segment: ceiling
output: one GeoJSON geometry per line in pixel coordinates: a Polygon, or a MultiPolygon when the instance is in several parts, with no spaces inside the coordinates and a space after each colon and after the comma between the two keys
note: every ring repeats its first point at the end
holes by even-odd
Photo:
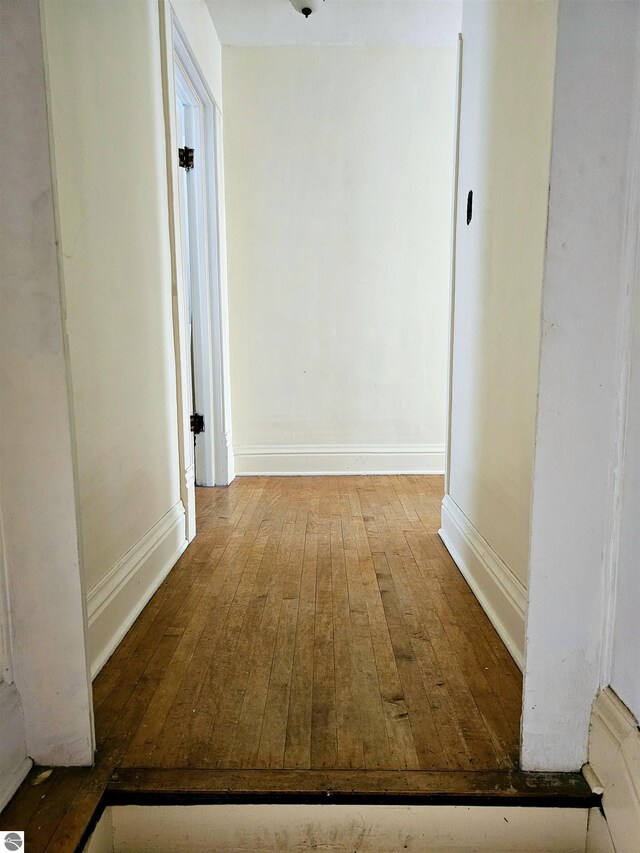
{"type": "Polygon", "coordinates": [[[206,0],[221,43],[235,46],[274,45],[442,45],[455,43],[460,28],[461,0],[326,0],[323,7],[307,19],[293,9],[289,0],[206,0]]]}

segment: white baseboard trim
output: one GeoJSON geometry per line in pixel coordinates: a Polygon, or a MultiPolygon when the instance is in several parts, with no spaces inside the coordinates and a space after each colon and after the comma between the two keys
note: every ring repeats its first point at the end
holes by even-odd
{"type": "MultiPolygon", "coordinates": [[[[14,686],[6,683],[0,683],[0,812],[6,806],[30,770],[32,763],[26,753],[23,713],[18,692],[14,686]]],[[[23,827],[14,827],[19,830],[23,827]]]]}
{"type": "Polygon", "coordinates": [[[7,770],[5,775],[4,768],[2,771],[2,777],[0,781],[0,813],[10,801],[28,774],[33,764],[32,760],[26,757],[19,764],[7,770]]]}
{"type": "Polygon", "coordinates": [[[185,513],[186,524],[185,525],[185,536],[188,542],[192,542],[196,534],[196,499],[195,464],[192,464],[185,469],[185,483],[186,503],[182,505],[190,508],[189,514],[185,513]]]}
{"type": "Polygon", "coordinates": [[[589,750],[589,763],[597,775],[604,789],[602,804],[610,834],[617,853],[636,853],[640,836],[640,733],[636,719],[610,688],[605,688],[596,699],[592,711],[589,750]]]}
{"type": "Polygon", "coordinates": [[[524,662],[525,623],[527,596],[526,588],[497,554],[448,494],[442,502],[442,525],[439,535],[517,664],[522,670],[524,662]]]}
{"type": "Polygon", "coordinates": [[[97,675],[188,544],[185,537],[185,513],[181,500],[164,515],[148,532],[90,591],[87,596],[89,657],[92,679],[97,675]]]}
{"type": "Polygon", "coordinates": [[[445,465],[445,445],[285,445],[279,446],[247,446],[234,449],[236,476],[265,475],[279,476],[308,475],[409,474],[443,474],[445,465]]]}

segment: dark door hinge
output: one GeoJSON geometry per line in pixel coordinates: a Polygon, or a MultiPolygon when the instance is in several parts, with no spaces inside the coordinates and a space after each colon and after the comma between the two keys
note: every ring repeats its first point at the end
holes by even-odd
{"type": "Polygon", "coordinates": [[[186,147],[182,148],[179,148],[179,166],[183,168],[188,171],[194,167],[194,149],[186,147]]]}
{"type": "Polygon", "coordinates": [[[190,428],[193,433],[197,435],[205,431],[204,416],[198,413],[195,413],[190,416],[190,428]]]}

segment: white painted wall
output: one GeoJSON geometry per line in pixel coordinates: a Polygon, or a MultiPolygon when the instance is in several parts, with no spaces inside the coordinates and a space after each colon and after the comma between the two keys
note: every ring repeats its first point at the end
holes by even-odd
{"type": "Polygon", "coordinates": [[[0,811],[3,809],[30,768],[31,763],[27,756],[25,737],[25,727],[21,701],[17,690],[12,683],[11,659],[10,648],[11,644],[7,594],[7,577],[4,556],[4,542],[2,528],[2,520],[0,511],[0,811]]]}
{"type": "Polygon", "coordinates": [[[94,830],[81,853],[114,853],[113,832],[113,808],[109,806],[103,812],[94,830]]]}
{"type": "Polygon", "coordinates": [[[634,324],[633,349],[630,383],[629,417],[622,490],[620,545],[617,568],[617,587],[615,596],[614,613],[611,686],[640,720],[640,524],[638,518],[640,504],[640,288],[638,288],[633,309],[634,324]]]}
{"type": "Polygon", "coordinates": [[[446,348],[454,107],[455,55],[454,47],[288,47],[284,48],[223,48],[223,62],[232,393],[236,470],[240,473],[394,470],[442,470],[445,423],[446,348]]]}
{"type": "MultiPolygon", "coordinates": [[[[469,851],[499,853],[574,853],[585,848],[588,810],[578,809],[465,806],[305,805],[253,805],[135,806],[113,807],[103,819],[106,824],[110,819],[113,827],[113,850],[117,853],[145,853],[149,851],[210,851],[213,836],[218,851],[270,851],[318,849],[339,853],[394,851],[405,850],[417,853],[465,853],[469,851]]],[[[111,848],[95,845],[87,853],[105,853],[111,848]]],[[[108,826],[101,831],[101,838],[108,837],[108,826]]]]}
{"type": "Polygon", "coordinates": [[[443,506],[443,538],[518,662],[522,664],[529,543],[529,526],[538,370],[540,314],[546,223],[556,36],[557,3],[544,0],[509,2],[463,2],[462,27],[463,46],[457,216],[448,493],[443,506]],[[473,190],[473,219],[467,226],[467,193],[473,190]]]}
{"type": "Polygon", "coordinates": [[[589,810],[589,815],[587,833],[587,841],[585,853],[616,853],[616,852],[606,820],[599,809],[594,808],[589,810]]]}
{"type": "Polygon", "coordinates": [[[619,500],[614,509],[618,519],[618,529],[613,531],[618,544],[614,556],[613,600],[611,611],[611,656],[609,676],[612,687],[640,721],[640,551],[640,526],[638,517],[640,505],[640,9],[636,30],[635,100],[632,113],[632,125],[628,156],[628,166],[624,183],[627,205],[625,224],[623,234],[622,285],[628,295],[622,311],[629,322],[624,326],[622,395],[626,411],[622,413],[621,465],[619,471],[619,500]]]}
{"type": "MultiPolygon", "coordinates": [[[[91,672],[96,673],[186,545],[183,506],[180,497],[173,311],[173,292],[159,10],[158,0],[88,3],[81,0],[44,0],[50,99],[74,413],[84,582],[88,601],[91,672]]],[[[198,57],[213,93],[220,97],[220,46],[203,0],[173,0],[177,20],[198,57]]]]}
{"type": "Polygon", "coordinates": [[[11,679],[10,646],[11,648],[10,625],[8,604],[7,575],[4,553],[4,541],[1,511],[0,512],[0,683],[11,679]]]}
{"type": "Polygon", "coordinates": [[[10,613],[13,689],[3,684],[0,699],[0,806],[28,769],[27,754],[42,764],[90,764],[93,744],[90,688],[84,642],[84,611],[80,570],[70,415],[56,240],[40,13],[37,0],[1,3],[0,29],[3,34],[0,75],[1,114],[0,167],[2,205],[0,213],[0,410],[3,416],[0,437],[0,511],[10,613]],[[22,151],[20,168],[16,168],[15,151],[22,151]]]}
{"type": "MultiPolygon", "coordinates": [[[[529,599],[522,732],[522,764],[526,769],[575,770],[586,760],[590,709],[602,679],[609,594],[611,590],[612,542],[615,526],[615,479],[620,431],[622,353],[629,350],[624,331],[629,311],[624,239],[625,204],[628,158],[637,160],[638,152],[628,150],[636,74],[639,3],[560,1],[547,249],[544,281],[538,412],[532,511],[529,599]]],[[[637,626],[638,613],[619,613],[624,619],[618,637],[626,645],[637,626]]],[[[629,456],[630,474],[625,487],[634,490],[635,456],[629,456]]],[[[637,553],[621,552],[622,560],[630,559],[636,572],[637,553]]],[[[621,588],[633,608],[635,594],[621,588]]]]}

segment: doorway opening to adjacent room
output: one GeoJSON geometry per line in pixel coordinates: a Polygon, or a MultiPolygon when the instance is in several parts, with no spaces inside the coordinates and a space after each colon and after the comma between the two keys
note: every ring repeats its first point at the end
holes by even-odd
{"type": "Polygon", "coordinates": [[[194,486],[228,485],[231,479],[228,445],[228,394],[225,377],[226,302],[222,285],[220,210],[221,155],[219,142],[221,135],[219,107],[204,80],[182,35],[174,22],[174,97],[175,115],[173,140],[178,143],[172,154],[174,161],[174,212],[176,223],[176,297],[179,403],[181,417],[182,471],[183,476],[182,489],[191,537],[195,532],[195,503],[194,486]]]}

